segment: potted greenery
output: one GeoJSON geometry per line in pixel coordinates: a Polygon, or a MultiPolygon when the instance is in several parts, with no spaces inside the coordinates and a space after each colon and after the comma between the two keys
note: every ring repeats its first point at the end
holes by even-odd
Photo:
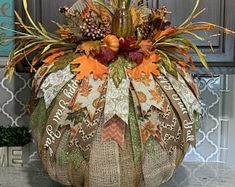
{"type": "Polygon", "coordinates": [[[26,156],[28,156],[29,151],[29,146],[26,146],[29,144],[31,140],[31,136],[27,127],[7,127],[0,126],[0,166],[21,166],[23,165],[23,161],[26,156]]]}

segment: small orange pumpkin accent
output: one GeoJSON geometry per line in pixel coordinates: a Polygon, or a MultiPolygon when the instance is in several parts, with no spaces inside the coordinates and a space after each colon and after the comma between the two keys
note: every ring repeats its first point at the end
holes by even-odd
{"type": "Polygon", "coordinates": [[[119,39],[114,35],[107,35],[104,39],[104,41],[103,39],[105,45],[111,49],[112,51],[117,52],[119,49],[119,39]]]}

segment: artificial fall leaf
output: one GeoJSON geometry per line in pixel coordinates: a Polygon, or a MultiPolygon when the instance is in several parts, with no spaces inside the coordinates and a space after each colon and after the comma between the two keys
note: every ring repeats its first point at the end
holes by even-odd
{"type": "Polygon", "coordinates": [[[151,50],[153,46],[153,44],[151,40],[142,40],[139,45],[140,48],[139,51],[146,55],[149,55],[151,50]]]}
{"type": "Polygon", "coordinates": [[[56,53],[61,51],[65,51],[68,49],[64,47],[60,47],[58,48],[54,48],[49,50],[44,53],[43,54],[39,53],[36,55],[34,57],[31,64],[33,65],[31,66],[34,66],[43,59],[45,59],[43,58],[47,56],[47,55],[56,53]]]}
{"type": "Polygon", "coordinates": [[[149,90],[150,93],[152,97],[151,100],[153,100],[159,102],[162,100],[161,96],[158,92],[157,90],[149,90]]]}
{"type": "Polygon", "coordinates": [[[151,73],[155,75],[160,75],[160,71],[156,69],[159,67],[159,66],[160,65],[153,62],[158,62],[160,60],[160,56],[154,53],[147,58],[144,58],[141,64],[140,64],[134,68],[130,70],[128,70],[128,73],[135,79],[140,79],[143,73],[147,79],[149,77],[151,73]]]}
{"type": "Polygon", "coordinates": [[[166,7],[161,7],[161,8],[156,10],[152,10],[152,20],[154,28],[158,30],[158,31],[160,30],[164,30],[166,26],[169,26],[171,24],[170,21],[166,20],[165,17],[167,14],[172,13],[168,11],[166,7]]]}
{"type": "Polygon", "coordinates": [[[160,140],[161,138],[161,137],[158,127],[154,125],[151,121],[149,121],[145,123],[143,129],[142,127],[141,132],[142,142],[145,143],[146,143],[150,136],[152,136],[160,140]]]}
{"type": "Polygon", "coordinates": [[[157,40],[169,35],[170,35],[178,31],[179,30],[175,27],[170,27],[165,30],[161,32],[159,33],[161,34],[157,33],[154,37],[154,39],[157,40]]]}
{"type": "Polygon", "coordinates": [[[180,65],[180,66],[184,68],[188,68],[188,66],[186,62],[182,60],[179,60],[175,62],[180,65]]]}
{"type": "Polygon", "coordinates": [[[90,14],[90,9],[91,8],[87,7],[85,8],[84,8],[82,12],[80,14],[81,18],[83,19],[87,18],[85,17],[90,14]]]}
{"type": "Polygon", "coordinates": [[[88,80],[87,79],[83,79],[83,80],[79,88],[79,92],[82,96],[87,97],[90,93],[92,89],[92,86],[90,85],[88,80]]]}
{"type": "Polygon", "coordinates": [[[119,51],[122,52],[127,52],[138,49],[137,47],[136,49],[136,44],[135,46],[137,39],[136,41],[136,37],[128,37],[124,39],[120,39],[119,46],[119,51]]]}
{"type": "Polygon", "coordinates": [[[87,41],[83,42],[80,46],[78,46],[77,50],[84,51],[87,56],[91,54],[92,53],[99,53],[100,49],[100,41],[87,41]]]}
{"type": "Polygon", "coordinates": [[[78,65],[80,66],[72,70],[72,71],[77,73],[76,79],[78,80],[82,80],[84,78],[89,78],[91,73],[92,74],[94,79],[101,78],[104,74],[108,73],[108,67],[105,66],[92,57],[90,56],[82,55],[72,61],[71,64],[78,65]]]}
{"type": "Polygon", "coordinates": [[[134,62],[137,62],[135,63],[140,64],[143,60],[144,56],[143,53],[142,53],[137,50],[133,51],[130,51],[128,54],[129,59],[134,62]]]}
{"type": "Polygon", "coordinates": [[[100,62],[103,64],[107,65],[112,61],[117,59],[118,57],[118,53],[111,50],[110,48],[106,47],[101,47],[100,50],[100,52],[95,55],[95,58],[100,62]]]}
{"type": "Polygon", "coordinates": [[[60,51],[51,55],[42,61],[46,64],[54,64],[58,57],[62,56],[66,53],[64,51],[60,51]]]}

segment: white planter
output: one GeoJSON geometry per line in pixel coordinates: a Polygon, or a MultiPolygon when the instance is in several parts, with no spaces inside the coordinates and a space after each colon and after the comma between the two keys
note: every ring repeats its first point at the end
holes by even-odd
{"type": "Polygon", "coordinates": [[[27,160],[29,155],[29,146],[27,143],[27,145],[23,147],[21,146],[4,147],[0,147],[0,167],[8,167],[6,166],[13,167],[22,167],[25,160],[27,160]]]}
{"type": "Polygon", "coordinates": [[[0,166],[4,166],[3,167],[8,165],[8,148],[6,147],[0,147],[0,166]]]}

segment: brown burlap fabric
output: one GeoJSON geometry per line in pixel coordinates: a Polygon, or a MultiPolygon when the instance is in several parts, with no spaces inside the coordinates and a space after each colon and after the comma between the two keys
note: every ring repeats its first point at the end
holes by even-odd
{"type": "Polygon", "coordinates": [[[99,126],[98,131],[92,146],[91,151],[89,165],[89,187],[120,187],[121,185],[120,177],[121,173],[120,174],[119,154],[119,150],[118,145],[115,141],[101,142],[100,131],[101,133],[101,126],[100,128],[99,126]]]}
{"type": "Polygon", "coordinates": [[[125,138],[125,142],[122,148],[119,147],[119,161],[120,165],[121,181],[121,187],[136,187],[140,186],[140,184],[142,177],[141,161],[135,163],[133,159],[133,156],[131,142],[129,128],[126,128],[125,138]]]}
{"type": "Polygon", "coordinates": [[[56,160],[55,165],[56,175],[57,181],[64,185],[70,185],[69,179],[68,176],[68,164],[65,162],[61,162],[60,159],[60,154],[64,149],[67,145],[66,146],[67,142],[67,138],[68,138],[66,133],[64,133],[64,135],[62,137],[58,147],[56,151],[56,160]]]}
{"type": "MultiPolygon", "coordinates": [[[[44,168],[52,179],[59,182],[64,185],[72,185],[76,187],[156,187],[169,180],[172,176],[176,168],[181,162],[190,144],[182,140],[185,135],[183,132],[182,116],[179,116],[180,112],[176,109],[178,106],[167,100],[171,98],[166,89],[162,94],[168,104],[167,110],[165,113],[156,109],[151,109],[148,111],[150,115],[146,118],[140,117],[138,100],[133,90],[131,90],[133,98],[133,109],[135,114],[130,110],[128,114],[137,120],[129,120],[129,124],[125,124],[124,142],[121,146],[113,139],[107,140],[103,140],[101,135],[104,127],[103,111],[101,106],[98,112],[101,117],[96,121],[98,130],[94,132],[94,140],[92,135],[92,142],[89,142],[89,148],[88,154],[79,154],[79,146],[74,145],[70,146],[71,131],[77,124],[69,119],[70,123],[66,122],[68,114],[71,110],[67,108],[61,112],[60,121],[62,124],[53,123],[53,131],[48,131],[48,127],[52,126],[53,116],[61,107],[59,101],[67,102],[71,100],[62,94],[58,96],[52,109],[47,122],[43,127],[39,125],[33,128],[33,133],[44,168]],[[154,133],[148,137],[153,140],[150,144],[151,148],[150,150],[141,142],[143,138],[142,134],[143,126],[150,120],[155,126],[159,126],[159,130],[160,138],[156,137],[154,133]],[[66,152],[69,147],[68,155],[73,155],[64,162],[60,161],[61,152],[66,152]],[[85,155],[89,156],[86,160],[82,157],[85,155]],[[45,147],[45,142],[48,143],[48,147],[45,147]],[[73,162],[78,158],[78,162],[73,162]],[[52,152],[47,149],[51,148],[52,152]],[[183,141],[184,146],[181,146],[183,141]],[[154,150],[154,155],[151,151],[154,150]],[[165,91],[167,94],[164,96],[165,91]],[[48,140],[51,140],[50,144],[48,140]]],[[[76,133],[86,136],[86,131],[80,129],[76,133]]],[[[105,97],[101,99],[104,104],[105,97]]],[[[175,90],[172,90],[176,95],[175,90]]]]}
{"type": "Polygon", "coordinates": [[[88,182],[88,165],[86,161],[83,161],[79,168],[75,168],[73,164],[73,161],[69,160],[68,165],[68,175],[70,183],[73,184],[74,187],[89,187],[88,182]]]}

